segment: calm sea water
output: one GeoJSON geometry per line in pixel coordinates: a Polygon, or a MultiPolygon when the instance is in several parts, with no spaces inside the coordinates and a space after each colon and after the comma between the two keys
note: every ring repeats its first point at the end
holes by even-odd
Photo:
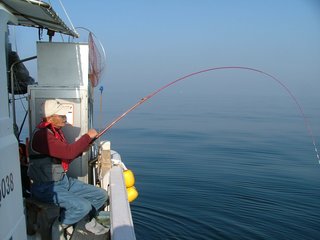
{"type": "MultiPolygon", "coordinates": [[[[282,102],[257,98],[245,100],[219,98],[219,102],[207,102],[199,97],[197,101],[177,102],[172,106],[169,99],[161,98],[152,104],[145,106],[129,115],[103,137],[112,141],[112,148],[119,152],[126,166],[134,172],[139,196],[131,205],[137,239],[178,239],[189,240],[198,239],[298,239],[309,240],[320,239],[320,169],[312,143],[298,110],[290,100],[282,102]]],[[[319,140],[319,115],[316,107],[308,104],[305,110],[316,139],[319,140]]]]}

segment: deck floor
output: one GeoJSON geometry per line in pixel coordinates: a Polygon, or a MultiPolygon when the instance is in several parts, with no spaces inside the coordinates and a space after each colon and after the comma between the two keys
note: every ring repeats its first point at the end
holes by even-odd
{"type": "Polygon", "coordinates": [[[110,238],[110,229],[106,234],[100,235],[96,235],[90,232],[85,229],[85,225],[86,221],[84,220],[83,220],[78,223],[77,223],[72,235],[71,240],[89,240],[87,239],[94,240],[109,240],[110,238]]]}

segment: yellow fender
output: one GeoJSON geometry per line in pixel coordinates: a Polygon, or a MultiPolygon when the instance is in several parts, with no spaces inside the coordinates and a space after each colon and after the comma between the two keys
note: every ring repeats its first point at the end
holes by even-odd
{"type": "Polygon", "coordinates": [[[135,200],[138,196],[138,192],[134,186],[127,188],[128,202],[131,202],[135,200]]]}
{"type": "Polygon", "coordinates": [[[133,172],[131,170],[127,169],[123,171],[123,174],[125,182],[126,187],[129,188],[133,186],[134,186],[135,182],[135,178],[133,172]]]}
{"type": "Polygon", "coordinates": [[[138,192],[136,188],[134,186],[135,182],[135,178],[133,173],[132,171],[128,169],[124,169],[123,172],[124,179],[126,187],[128,199],[128,202],[131,202],[135,200],[138,196],[138,192]]]}

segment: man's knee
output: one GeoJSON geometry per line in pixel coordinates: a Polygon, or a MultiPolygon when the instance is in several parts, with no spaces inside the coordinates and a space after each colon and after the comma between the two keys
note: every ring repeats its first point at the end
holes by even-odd
{"type": "Polygon", "coordinates": [[[75,208],[77,209],[76,211],[83,214],[84,215],[88,214],[91,211],[92,207],[91,203],[85,199],[83,199],[79,198],[74,204],[75,204],[75,208]]]}
{"type": "Polygon", "coordinates": [[[68,206],[65,206],[62,211],[60,215],[60,219],[61,223],[68,225],[70,225],[78,222],[87,215],[91,211],[92,207],[89,201],[85,200],[87,199],[77,198],[79,199],[72,201],[74,202],[69,202],[68,206]]]}
{"type": "Polygon", "coordinates": [[[107,202],[108,198],[108,193],[105,189],[99,188],[97,188],[97,193],[95,201],[96,203],[93,204],[96,209],[98,209],[102,207],[107,202]]]}
{"type": "Polygon", "coordinates": [[[101,190],[101,194],[103,197],[104,202],[106,202],[108,199],[108,192],[104,189],[100,188],[101,190]]]}

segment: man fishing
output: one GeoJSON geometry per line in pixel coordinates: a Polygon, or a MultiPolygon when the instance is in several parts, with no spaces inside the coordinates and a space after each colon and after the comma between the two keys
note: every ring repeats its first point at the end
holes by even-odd
{"type": "Polygon", "coordinates": [[[44,202],[57,204],[62,210],[59,219],[64,229],[74,225],[88,215],[88,222],[85,226],[87,230],[97,235],[105,234],[108,230],[95,221],[94,217],[97,211],[103,207],[108,197],[106,190],[91,185],[67,176],[70,163],[88,149],[93,139],[98,135],[96,129],[91,129],[76,141],[70,144],[66,140],[61,128],[65,126],[67,122],[66,114],[71,110],[68,106],[61,104],[56,100],[46,100],[42,106],[42,120],[38,125],[32,135],[30,143],[30,161],[28,174],[32,181],[31,191],[32,197],[44,202]]]}

